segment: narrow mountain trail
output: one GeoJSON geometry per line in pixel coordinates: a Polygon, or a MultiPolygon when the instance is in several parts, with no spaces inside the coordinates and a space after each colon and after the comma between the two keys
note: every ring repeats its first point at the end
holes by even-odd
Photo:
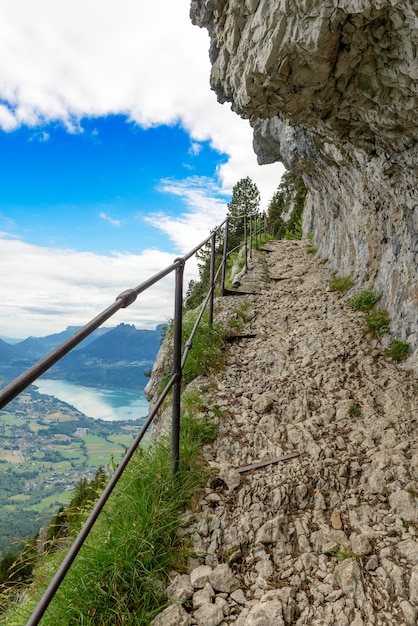
{"type": "Polygon", "coordinates": [[[306,253],[307,241],[267,242],[264,253],[256,253],[239,288],[246,295],[221,298],[219,315],[229,315],[242,300],[250,303],[247,321],[241,337],[227,346],[226,368],[216,381],[199,379],[210,416],[218,415],[219,431],[216,441],[204,451],[215,474],[196,510],[185,515],[181,533],[191,535],[198,558],[191,560],[189,574],[173,575],[168,594],[178,602],[154,619],[154,625],[178,624],[256,626],[308,625],[367,626],[416,625],[418,618],[418,380],[386,356],[382,342],[364,333],[364,314],[349,309],[343,295],[329,291],[330,271],[315,257],[306,253]],[[263,467],[242,468],[273,459],[263,467]],[[283,454],[294,456],[277,461],[283,454]]]}

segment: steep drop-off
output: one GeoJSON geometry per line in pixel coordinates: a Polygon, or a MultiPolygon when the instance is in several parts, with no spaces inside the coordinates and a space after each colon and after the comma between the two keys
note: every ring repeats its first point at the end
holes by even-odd
{"type": "Polygon", "coordinates": [[[352,274],[358,283],[383,292],[382,305],[390,311],[392,333],[409,342],[417,352],[418,294],[418,173],[417,127],[418,123],[418,8],[414,0],[215,0],[191,0],[192,22],[208,29],[211,38],[210,55],[212,64],[211,85],[220,102],[231,102],[234,111],[248,118],[254,130],[254,148],[261,164],[280,160],[289,168],[302,176],[309,192],[304,221],[305,232],[315,231],[315,245],[341,274],[352,274]]]}

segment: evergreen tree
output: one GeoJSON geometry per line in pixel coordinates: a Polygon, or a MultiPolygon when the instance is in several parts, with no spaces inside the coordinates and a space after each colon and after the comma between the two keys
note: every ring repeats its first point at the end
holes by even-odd
{"type": "Polygon", "coordinates": [[[248,176],[239,180],[234,186],[231,200],[228,204],[228,214],[230,218],[229,243],[228,248],[230,250],[238,245],[244,233],[244,227],[243,220],[233,219],[252,214],[258,214],[260,203],[260,193],[256,184],[248,176]]]}
{"type": "Polygon", "coordinates": [[[279,185],[270,202],[268,208],[268,218],[272,232],[276,238],[300,239],[302,235],[301,225],[307,190],[301,177],[287,170],[281,180],[279,185]],[[291,212],[286,221],[283,219],[283,215],[288,212],[291,207],[291,212]]]}
{"type": "MultiPolygon", "coordinates": [[[[247,215],[259,213],[260,197],[260,193],[256,184],[247,176],[237,182],[234,186],[231,200],[228,204],[228,216],[231,218],[229,226],[228,239],[228,252],[233,249],[242,241],[244,230],[243,220],[232,219],[247,215]]],[[[197,253],[199,272],[199,281],[190,281],[186,295],[185,302],[186,308],[192,309],[199,305],[207,293],[209,288],[210,268],[210,242],[204,248],[197,253]]],[[[216,245],[216,254],[215,271],[218,269],[222,256],[224,241],[223,231],[217,234],[216,245]]]]}

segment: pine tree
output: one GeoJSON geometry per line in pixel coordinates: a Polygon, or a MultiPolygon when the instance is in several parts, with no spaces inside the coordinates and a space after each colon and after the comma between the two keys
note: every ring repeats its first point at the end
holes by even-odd
{"type": "Polygon", "coordinates": [[[231,219],[230,224],[230,242],[229,249],[238,245],[239,241],[243,234],[244,230],[243,220],[233,219],[247,215],[255,214],[259,214],[260,198],[260,193],[256,184],[247,176],[237,182],[234,186],[231,200],[228,204],[228,214],[231,219]]]}

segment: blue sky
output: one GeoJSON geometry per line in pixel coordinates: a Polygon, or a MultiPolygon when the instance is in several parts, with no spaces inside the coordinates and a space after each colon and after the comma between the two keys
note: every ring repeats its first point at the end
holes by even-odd
{"type": "MultiPolygon", "coordinates": [[[[198,178],[202,185],[216,176],[216,168],[228,158],[211,148],[208,142],[195,142],[179,125],[171,126],[163,125],[145,130],[122,115],[111,115],[106,117],[80,120],[80,130],[76,133],[69,133],[62,124],[53,123],[35,128],[22,127],[11,133],[0,132],[0,153],[6,155],[0,173],[0,230],[40,246],[71,248],[75,250],[106,254],[115,250],[137,253],[150,246],[177,253],[178,248],[168,235],[144,219],[159,212],[172,217],[185,211],[184,197],[168,190],[169,186],[184,180],[190,185],[198,178]]],[[[224,203],[229,200],[229,194],[219,193],[219,200],[224,203]]],[[[190,239],[190,248],[196,241],[190,239]]]]}
{"type": "MultiPolygon", "coordinates": [[[[250,176],[261,190],[263,209],[278,185],[283,168],[280,164],[258,167],[252,148],[252,134],[248,123],[230,111],[229,105],[219,105],[209,86],[208,33],[190,24],[188,0],[162,0],[158,3],[123,0],[43,0],[1,0],[0,13],[0,336],[23,337],[58,332],[68,325],[82,325],[108,305],[121,290],[135,286],[201,241],[224,218],[233,186],[241,177],[250,176]]],[[[170,284],[164,283],[114,320],[149,328],[171,316],[170,284]]],[[[185,280],[195,276],[196,266],[190,263],[185,280]]]]}

